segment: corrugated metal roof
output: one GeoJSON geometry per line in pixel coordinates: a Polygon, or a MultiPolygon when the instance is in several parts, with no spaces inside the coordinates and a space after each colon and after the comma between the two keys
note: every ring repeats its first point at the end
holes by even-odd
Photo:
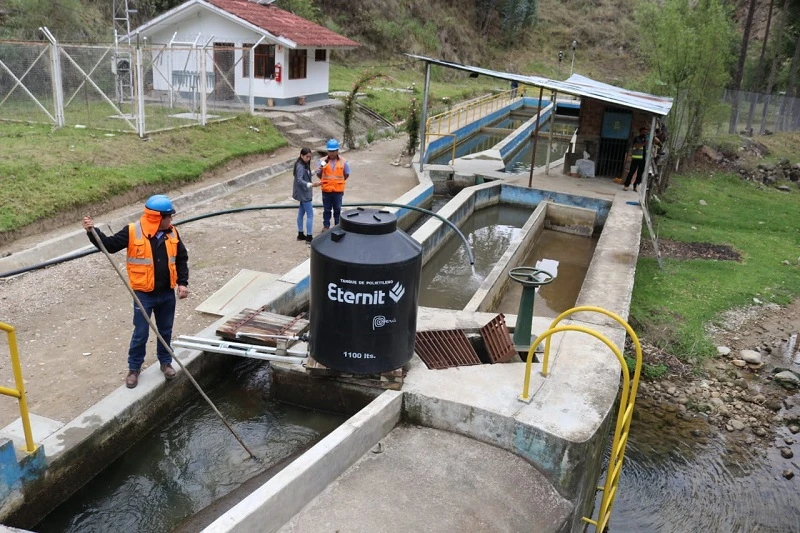
{"type": "Polygon", "coordinates": [[[361,46],[356,42],[351,40],[315,23],[272,5],[264,5],[246,0],[205,0],[210,4],[215,6],[269,32],[274,35],[284,37],[304,47],[332,48],[337,47],[356,47],[361,46]]]}
{"type": "Polygon", "coordinates": [[[412,54],[406,54],[407,56],[434,64],[480,74],[485,76],[508,80],[514,80],[518,82],[568,94],[600,100],[624,107],[635,109],[662,116],[668,115],[673,103],[671,98],[633,91],[607,84],[579,75],[575,74],[565,81],[552,80],[544,77],[524,75],[488,69],[440,60],[412,54]]]}

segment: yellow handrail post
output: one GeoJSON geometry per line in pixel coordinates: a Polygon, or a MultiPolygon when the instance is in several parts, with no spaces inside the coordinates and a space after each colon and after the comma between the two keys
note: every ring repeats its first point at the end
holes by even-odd
{"type": "Polygon", "coordinates": [[[0,394],[11,396],[18,399],[24,435],[26,444],[25,449],[26,453],[32,453],[37,449],[33,439],[29,416],[23,376],[19,359],[19,355],[15,331],[13,327],[7,324],[0,322],[0,330],[6,331],[8,338],[12,368],[16,389],[11,389],[4,387],[0,387],[0,394]]]}

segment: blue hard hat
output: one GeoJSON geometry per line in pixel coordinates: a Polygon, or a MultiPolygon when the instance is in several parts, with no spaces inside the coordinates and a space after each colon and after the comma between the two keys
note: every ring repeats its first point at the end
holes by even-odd
{"type": "Polygon", "coordinates": [[[154,211],[158,211],[163,215],[174,215],[176,212],[170,199],[165,195],[153,195],[146,202],[145,207],[154,211]]]}
{"type": "Polygon", "coordinates": [[[326,150],[329,151],[338,151],[339,149],[339,145],[338,141],[334,139],[331,139],[327,142],[326,146],[326,150]]]}

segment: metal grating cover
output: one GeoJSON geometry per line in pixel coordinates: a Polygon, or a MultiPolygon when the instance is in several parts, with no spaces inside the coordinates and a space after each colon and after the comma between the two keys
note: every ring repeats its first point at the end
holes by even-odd
{"type": "Polygon", "coordinates": [[[516,350],[504,319],[504,315],[501,313],[479,330],[487,351],[492,363],[503,363],[507,362],[517,354],[516,350]]]}
{"type": "Polygon", "coordinates": [[[481,361],[463,330],[450,330],[418,331],[415,338],[415,351],[429,369],[440,369],[459,366],[480,365],[481,361]]]}

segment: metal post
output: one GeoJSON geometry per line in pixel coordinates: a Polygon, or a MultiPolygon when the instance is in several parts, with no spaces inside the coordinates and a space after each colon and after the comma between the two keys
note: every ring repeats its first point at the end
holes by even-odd
{"type": "Polygon", "coordinates": [[[551,152],[553,138],[554,132],[554,126],[555,116],[557,108],[557,90],[552,93],[551,105],[552,107],[550,114],[550,128],[548,140],[548,145],[546,157],[546,163],[545,174],[549,175],[550,156],[551,152]]]}
{"type": "Polygon", "coordinates": [[[56,125],[62,128],[65,124],[63,98],[63,90],[59,47],[57,41],[47,27],[41,27],[38,29],[43,33],[50,43],[51,53],[51,59],[52,79],[54,99],[56,125]]]}
{"type": "Polygon", "coordinates": [[[513,336],[513,342],[518,352],[527,351],[530,346],[532,338],[532,327],[536,288],[532,286],[523,286],[516,323],[513,336]]]}
{"type": "Polygon", "coordinates": [[[167,76],[169,88],[169,107],[171,110],[174,106],[174,60],[173,58],[174,54],[173,43],[178,35],[176,31],[167,46],[169,55],[168,67],[169,71],[167,76]]]}
{"type": "Polygon", "coordinates": [[[651,124],[646,151],[644,175],[642,178],[642,183],[643,185],[641,194],[642,199],[646,199],[647,195],[646,195],[649,178],[649,170],[652,159],[652,150],[654,142],[656,122],[655,114],[651,120],[651,124]]]}
{"type": "Polygon", "coordinates": [[[426,61],[426,66],[424,88],[421,120],[420,127],[420,148],[419,152],[420,156],[419,165],[419,171],[422,172],[426,154],[426,137],[428,97],[430,81],[430,63],[426,61]]]}
{"type": "Polygon", "coordinates": [[[571,65],[570,76],[572,76],[574,69],[575,56],[575,52],[577,45],[577,41],[573,40],[571,47],[572,49],[572,60],[571,65]]]}
{"type": "Polygon", "coordinates": [[[262,43],[267,36],[263,36],[250,48],[249,59],[248,57],[249,65],[249,106],[250,114],[253,115],[255,110],[254,101],[254,67],[255,63],[254,58],[256,48],[262,43]]]}
{"type": "Polygon", "coordinates": [[[540,91],[538,99],[538,109],[535,127],[533,135],[533,141],[531,157],[530,170],[528,186],[530,189],[532,186],[532,180],[534,172],[535,157],[536,153],[542,108],[543,87],[540,87],[540,91]]]}
{"type": "Polygon", "coordinates": [[[17,398],[20,410],[21,418],[25,440],[25,451],[30,454],[36,450],[36,446],[33,439],[27,402],[25,387],[25,382],[23,378],[16,337],[15,329],[8,324],[0,323],[0,330],[7,332],[11,359],[11,363],[16,389],[9,389],[5,387],[0,387],[0,394],[8,395],[17,398]]]}
{"type": "Polygon", "coordinates": [[[142,51],[138,44],[138,38],[137,40],[137,46],[134,52],[135,52],[136,98],[135,100],[137,105],[137,120],[138,134],[140,138],[144,138],[146,131],[144,101],[144,77],[143,68],[142,51]]]}

